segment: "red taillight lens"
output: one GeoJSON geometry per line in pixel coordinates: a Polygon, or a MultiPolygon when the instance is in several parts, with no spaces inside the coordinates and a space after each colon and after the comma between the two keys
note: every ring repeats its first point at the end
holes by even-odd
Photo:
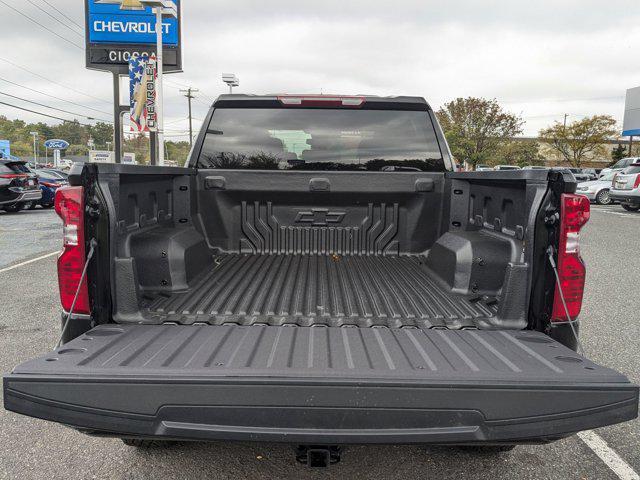
{"type": "MultiPolygon", "coordinates": [[[[84,213],[84,196],[82,187],[68,187],[57,189],[55,199],[55,210],[63,222],[63,250],[58,259],[58,276],[60,296],[63,309],[69,313],[78,288],[85,262],[84,213]]],[[[80,289],[74,309],[74,313],[90,314],[90,308],[86,277],[80,289]]]]}
{"type": "Polygon", "coordinates": [[[634,189],[640,187],[640,174],[637,174],[636,177],[634,184],[634,189]]]}
{"type": "Polygon", "coordinates": [[[568,312],[566,311],[559,293],[559,286],[556,284],[552,314],[552,321],[561,322],[570,320],[575,320],[581,311],[586,271],[584,263],[580,255],[579,246],[579,235],[581,228],[588,222],[590,215],[590,202],[586,196],[573,194],[562,194],[561,199],[560,233],[558,249],[557,269],[568,312]]]}
{"type": "Polygon", "coordinates": [[[0,174],[0,178],[8,179],[21,178],[25,178],[29,175],[23,174],[2,174],[1,176],[0,174]]]}

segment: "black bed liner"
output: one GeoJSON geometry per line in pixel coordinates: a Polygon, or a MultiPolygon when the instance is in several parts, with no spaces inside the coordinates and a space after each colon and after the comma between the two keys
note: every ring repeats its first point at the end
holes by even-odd
{"type": "Polygon", "coordinates": [[[535,442],[557,438],[580,430],[628,420],[637,415],[638,391],[623,375],[593,363],[538,332],[389,328],[175,325],[102,325],[47,355],[20,365],[4,379],[5,406],[10,410],[106,434],[199,439],[269,440],[286,442],[357,443],[409,442],[414,443],[535,442]]]}
{"type": "Polygon", "coordinates": [[[182,293],[167,293],[145,292],[142,305],[147,318],[158,323],[173,321],[180,323],[202,322],[216,324],[231,322],[242,324],[263,323],[273,325],[293,324],[307,326],[322,324],[331,326],[354,325],[366,327],[377,325],[392,327],[413,326],[424,328],[439,327],[458,328],[475,325],[474,321],[494,317],[498,310],[498,300],[494,297],[454,294],[425,269],[425,257],[418,255],[391,256],[271,255],[227,254],[216,256],[214,269],[203,273],[190,290],[182,293]]]}

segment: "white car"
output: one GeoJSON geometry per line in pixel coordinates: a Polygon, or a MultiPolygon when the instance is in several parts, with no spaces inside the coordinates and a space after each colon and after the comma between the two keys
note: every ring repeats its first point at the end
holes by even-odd
{"type": "Polygon", "coordinates": [[[640,157],[628,157],[622,159],[617,162],[611,167],[606,168],[602,169],[599,175],[601,177],[608,173],[615,171],[620,171],[625,168],[626,168],[635,163],[640,162],[640,157]]]}

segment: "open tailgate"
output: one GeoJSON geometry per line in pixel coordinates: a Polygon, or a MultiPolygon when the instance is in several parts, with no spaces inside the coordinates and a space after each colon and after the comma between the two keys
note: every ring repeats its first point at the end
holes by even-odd
{"type": "Polygon", "coordinates": [[[4,404],[8,410],[107,435],[200,439],[266,440],[300,443],[430,443],[537,442],[551,440],[582,430],[625,421],[637,417],[639,388],[621,374],[595,364],[539,332],[520,331],[437,330],[373,328],[177,325],[107,325],[98,327],[45,356],[24,363],[4,377],[4,404]]]}

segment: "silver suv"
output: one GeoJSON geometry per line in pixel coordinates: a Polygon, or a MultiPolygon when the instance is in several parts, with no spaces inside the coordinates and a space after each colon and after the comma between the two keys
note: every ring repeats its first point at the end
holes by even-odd
{"type": "Polygon", "coordinates": [[[615,175],[610,193],[610,198],[621,203],[624,209],[630,211],[636,211],[640,210],[640,161],[626,168],[615,175]]]}

